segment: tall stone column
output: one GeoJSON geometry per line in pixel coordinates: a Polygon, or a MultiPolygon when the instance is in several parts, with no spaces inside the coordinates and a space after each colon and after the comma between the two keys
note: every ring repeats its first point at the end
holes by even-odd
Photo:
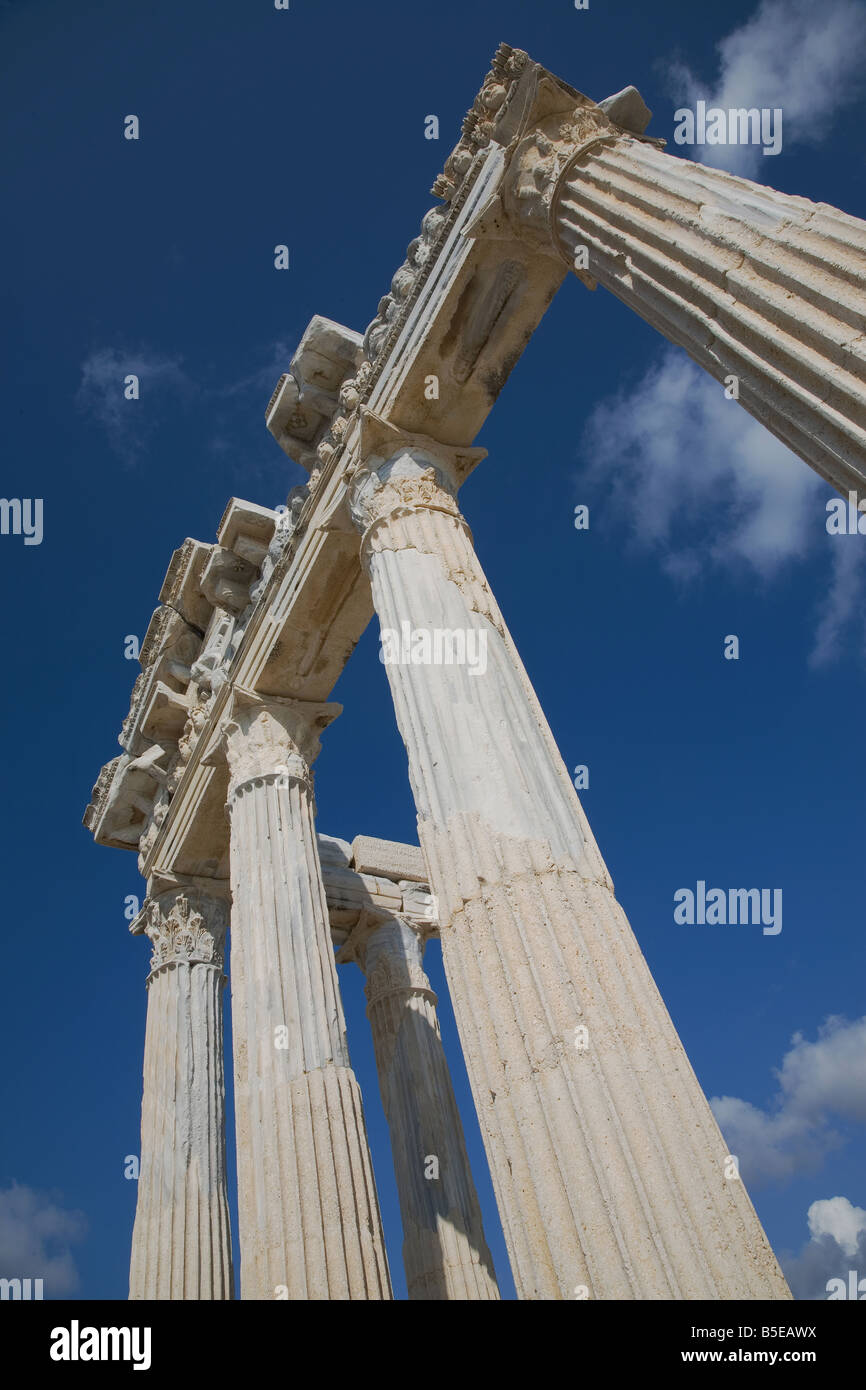
{"type": "Polygon", "coordinates": [[[367,459],[354,478],[352,505],[383,636],[383,651],[417,806],[420,838],[438,901],[444,962],[519,1297],[533,1299],[714,1299],[790,1297],[786,1285],[741,1181],[726,1179],[726,1146],[620,906],[568,776],[478,562],[454,494],[476,455],[408,436],[368,415],[367,459]]]}
{"type": "Polygon", "coordinates": [[[409,1300],[491,1300],[500,1296],[483,1230],[480,1207],[468,1160],[460,1117],[442,1044],[436,1008],[437,999],[422,965],[424,942],[419,931],[403,919],[387,918],[361,931],[353,950],[367,978],[366,993],[383,1105],[389,1127],[404,1234],[403,1253],[409,1300]]]}
{"type": "Polygon", "coordinates": [[[740,404],[843,494],[866,492],[866,223],[827,205],[780,193],[741,177],[665,153],[652,142],[624,135],[585,97],[582,106],[541,120],[516,149],[504,201],[519,234],[536,237],[540,249],[560,252],[585,280],[602,284],[718,380],[737,376],[740,404]]]}
{"type": "Polygon", "coordinates": [[[230,778],[232,917],[232,993],[242,1298],[311,1300],[388,1299],[391,1295],[381,1224],[359,1088],[350,1065],[315,834],[311,765],[319,749],[319,733],[339,712],[339,707],[236,693],[234,712],[224,731],[230,778]]]}
{"type": "Polygon", "coordinates": [[[188,883],[152,895],[145,903],[139,925],[152,943],[145,1046],[140,1168],[130,1274],[130,1299],[232,1299],[233,1291],[230,1226],[226,1186],[222,992],[224,984],[223,953],[228,917],[227,898],[188,883]]]}

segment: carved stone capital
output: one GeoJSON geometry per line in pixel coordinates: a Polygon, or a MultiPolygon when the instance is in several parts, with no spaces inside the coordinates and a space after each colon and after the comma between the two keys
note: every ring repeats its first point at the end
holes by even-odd
{"type": "Polygon", "coordinates": [[[147,899],[142,909],[139,928],[146,934],[152,946],[148,984],[161,969],[177,963],[201,963],[222,970],[224,946],[229,919],[229,905],[225,896],[218,894],[212,896],[192,885],[174,887],[147,899]]]}
{"type": "Polygon", "coordinates": [[[600,144],[632,137],[611,122],[602,107],[576,92],[579,102],[569,111],[544,115],[522,136],[513,153],[503,182],[501,204],[512,230],[522,238],[531,240],[540,250],[569,259],[560,247],[555,224],[555,212],[560,190],[574,164],[588,151],[600,144]]]}
{"type": "Polygon", "coordinates": [[[461,516],[450,478],[431,456],[420,450],[404,450],[377,468],[365,469],[355,474],[350,500],[351,512],[355,524],[365,538],[371,527],[397,516],[408,515],[421,510],[443,512],[456,518],[461,516]]]}
{"type": "Polygon", "coordinates": [[[365,992],[369,1010],[388,995],[404,996],[423,995],[434,1008],[437,1001],[422,963],[425,940],[424,933],[400,917],[390,917],[370,926],[356,945],[356,957],[367,978],[365,992]]]}
{"type": "Polygon", "coordinates": [[[339,714],[342,708],[339,704],[260,696],[235,688],[232,711],[222,727],[222,744],[229,767],[229,805],[243,786],[260,779],[298,781],[311,788],[311,766],[320,751],[320,734],[339,714]]]}
{"type": "Polygon", "coordinates": [[[363,537],[362,549],[375,527],[397,516],[406,516],[419,511],[440,511],[463,521],[456,498],[459,487],[473,467],[486,456],[486,449],[449,447],[425,436],[403,431],[365,409],[362,413],[361,463],[352,476],[349,504],[353,521],[363,537]]]}

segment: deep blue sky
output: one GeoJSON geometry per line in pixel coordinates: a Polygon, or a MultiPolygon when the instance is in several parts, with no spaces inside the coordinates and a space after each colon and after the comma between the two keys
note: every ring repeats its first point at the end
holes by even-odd
{"type": "MultiPolygon", "coordinates": [[[[143,892],[133,855],[95,847],[79,821],[100,766],[112,757],[137,667],[122,657],[125,634],[143,636],[172,552],[187,535],[210,541],[230,495],[276,506],[303,476],[266,433],[262,416],[272,388],[314,312],[364,330],[432,199],[429,193],[500,41],[509,41],[597,100],[633,82],[656,114],[649,131],[672,140],[674,111],[687,97],[670,72],[677,60],[711,86],[718,76],[717,42],[755,12],[750,2],[719,7],[599,0],[580,13],[566,0],[437,0],[436,6],[294,0],[288,14],[261,0],[42,3],[1,3],[6,358],[2,381],[3,495],[44,498],[44,543],[0,536],[8,672],[2,688],[5,807],[2,1190],[14,1182],[86,1221],[71,1249],[82,1297],[125,1297],[136,1184],[123,1180],[123,1156],[138,1152],[147,947],[126,933],[124,895],[143,892]],[[122,376],[138,370],[143,399],[122,401],[122,376]],[[273,247],[290,245],[292,270],[274,271],[273,247]],[[121,138],[127,113],[142,121],[137,144],[121,138]],[[424,140],[426,114],[440,116],[441,140],[424,140]]],[[[813,1042],[826,1019],[863,1014],[863,641],[853,624],[843,628],[825,664],[810,663],[819,605],[832,580],[821,489],[813,497],[804,552],[762,577],[748,562],[706,565],[687,585],[670,578],[664,547],[642,547],[612,471],[600,470],[588,427],[598,404],[624,392],[621,411],[640,437],[640,383],[666,361],[663,341],[608,294],[566,282],[478,438],[490,452],[461,494],[476,546],[568,765],[590,765],[584,805],[632,924],[705,1091],[746,1100],[772,1117],[778,1069],[797,1031],[813,1042]],[[702,878],[716,885],[782,887],[784,929],[676,927],[672,894],[702,878]],[[740,662],[721,659],[725,634],[741,636],[740,662]],[[575,503],[591,504],[590,531],[574,531],[575,503]]],[[[319,829],[351,839],[357,832],[414,841],[414,809],[373,623],[334,693],[345,712],[325,736],[317,771],[319,829]]],[[[843,1101],[829,1118],[802,1102],[822,1156],[751,1192],[776,1251],[800,1251],[810,1203],[837,1196],[866,1206],[864,1130],[843,1101]],[[828,1123],[841,1142],[824,1155],[828,1123]]],[[[811,146],[792,118],[783,153],[757,172],[774,186],[866,216],[863,95],[852,88],[811,146]]],[[[358,970],[341,970],[354,1062],[364,1093],[396,1291],[403,1297],[399,1218],[358,970]]],[[[435,947],[428,953],[504,1296],[514,1296],[435,947]]],[[[687,517],[688,545],[705,556],[742,503],[731,480],[687,517]]],[[[681,468],[699,475],[710,450],[725,446],[696,430],[682,442],[681,468]]]]}

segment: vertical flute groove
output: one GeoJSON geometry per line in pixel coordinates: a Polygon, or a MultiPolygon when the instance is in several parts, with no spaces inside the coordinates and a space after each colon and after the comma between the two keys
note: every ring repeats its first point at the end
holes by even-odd
{"type": "Polygon", "coordinates": [[[650,145],[631,139],[593,148],[579,158],[566,179],[555,208],[556,234],[571,260],[580,246],[589,248],[589,273],[720,381],[738,376],[739,403],[843,494],[866,491],[866,224],[828,206],[769,190],[746,179],[667,155],[650,145]]]}
{"type": "Polygon", "coordinates": [[[390,1298],[390,1286],[360,1093],[345,1050],[345,1031],[314,829],[310,763],[318,750],[317,729],[333,715],[334,707],[272,699],[239,705],[225,728],[230,781],[233,965],[233,1019],[242,1287],[243,1299],[337,1300],[390,1298]]]}
{"type": "Polygon", "coordinates": [[[130,1299],[231,1299],[233,1293],[230,1227],[227,1197],[225,1149],[225,1104],[222,1032],[222,953],[228,916],[226,903],[190,886],[148,898],[143,911],[145,930],[153,946],[148,991],[140,1170],[130,1272],[130,1299]]]}
{"type": "Polygon", "coordinates": [[[388,661],[386,669],[408,757],[420,837],[438,904],[444,962],[519,1298],[655,1299],[788,1298],[788,1289],[741,1183],[725,1182],[726,1147],[620,907],[582,809],[453,501],[454,476],[447,448],[436,454],[432,445],[399,447],[381,470],[358,474],[352,501],[381,628],[475,632],[486,653],[484,668],[470,671],[467,662],[388,661]]]}

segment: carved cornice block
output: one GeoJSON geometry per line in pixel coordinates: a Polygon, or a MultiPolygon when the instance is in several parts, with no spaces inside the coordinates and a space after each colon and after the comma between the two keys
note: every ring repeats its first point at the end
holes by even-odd
{"type": "Polygon", "coordinates": [[[219,546],[236,554],[259,570],[272,540],[279,517],[277,512],[269,508],[233,497],[229,501],[218,529],[217,538],[219,546]]]}
{"type": "Polygon", "coordinates": [[[213,546],[201,578],[201,588],[210,603],[238,616],[250,603],[250,589],[258,577],[258,571],[255,565],[234,552],[219,546],[213,546]]]}
{"type": "Polygon", "coordinates": [[[179,549],[174,552],[159,595],[160,602],[178,612],[188,624],[203,633],[208,624],[212,607],[201,591],[201,577],[212,546],[187,538],[179,549]]]}
{"type": "Polygon", "coordinates": [[[360,334],[317,314],[310,322],[290,364],[289,371],[280,378],[266,411],[266,427],[287,454],[307,470],[315,469],[318,462],[317,447],[331,427],[340,406],[339,393],[342,385],[354,372],[361,359],[363,341],[360,334]]]}
{"type": "Polygon", "coordinates": [[[111,785],[120,759],[120,754],[103,766],[92,789],[90,802],[85,810],[82,824],[94,834],[104,809],[111,785]]]}
{"type": "Polygon", "coordinates": [[[128,753],[142,752],[142,741],[151,736],[144,731],[142,722],[143,712],[151,703],[152,693],[160,683],[175,694],[183,694],[188,686],[191,668],[201,648],[201,636],[198,630],[190,627],[174,608],[162,607],[156,610],[150,622],[140,656],[144,669],[134,685],[128,715],[124,721],[119,739],[121,745],[128,753]]]}
{"type": "Polygon", "coordinates": [[[171,689],[161,681],[157,681],[152,685],[149,699],[140,719],[140,729],[143,736],[156,742],[177,744],[190,713],[189,696],[171,689]]]}
{"type": "Polygon", "coordinates": [[[135,759],[126,753],[105,766],[93,790],[91,803],[85,813],[84,822],[98,843],[126,849],[137,849],[141,837],[147,830],[156,800],[166,780],[168,770],[165,764],[167,749],[155,744],[135,759]]]}

